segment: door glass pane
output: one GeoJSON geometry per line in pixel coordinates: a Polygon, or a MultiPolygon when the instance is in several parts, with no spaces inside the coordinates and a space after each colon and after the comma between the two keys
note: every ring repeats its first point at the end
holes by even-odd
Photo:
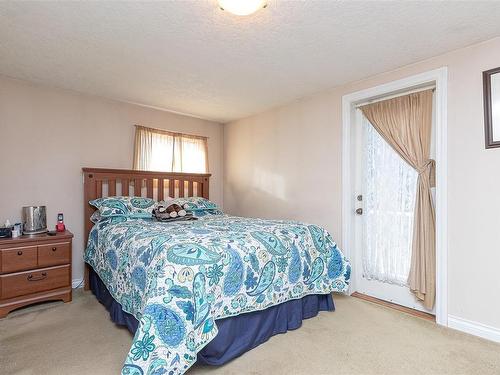
{"type": "Polygon", "coordinates": [[[363,203],[364,207],[363,220],[363,240],[362,253],[363,277],[400,285],[406,285],[410,266],[414,207],[416,191],[417,172],[404,161],[379,134],[364,116],[362,116],[363,142],[363,203]]]}

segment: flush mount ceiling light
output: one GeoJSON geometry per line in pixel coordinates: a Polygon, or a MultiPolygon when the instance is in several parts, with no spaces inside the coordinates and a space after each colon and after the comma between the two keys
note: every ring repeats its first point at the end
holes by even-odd
{"type": "Polygon", "coordinates": [[[244,16],[249,15],[255,12],[260,9],[267,7],[267,0],[218,0],[219,6],[221,9],[229,12],[239,16],[244,16]]]}

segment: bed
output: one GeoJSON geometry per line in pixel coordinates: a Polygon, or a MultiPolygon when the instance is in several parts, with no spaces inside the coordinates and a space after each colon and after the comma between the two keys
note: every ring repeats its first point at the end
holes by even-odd
{"type": "Polygon", "coordinates": [[[126,326],[135,336],[122,369],[124,375],[181,374],[196,362],[217,365],[223,364],[260,344],[275,334],[300,327],[302,321],[324,311],[334,311],[332,292],[346,292],[350,276],[350,265],[326,230],[318,226],[290,221],[243,218],[225,215],[209,201],[209,174],[187,174],[84,168],[85,233],[88,240],[85,252],[85,289],[90,289],[109,311],[113,321],[126,326]],[[164,223],[148,218],[146,206],[165,197],[175,198],[179,202],[188,202],[197,220],[164,223]],[[106,202],[114,211],[108,217],[97,217],[90,202],[106,202]],[[121,202],[134,203],[140,213],[123,212],[121,202]]]}

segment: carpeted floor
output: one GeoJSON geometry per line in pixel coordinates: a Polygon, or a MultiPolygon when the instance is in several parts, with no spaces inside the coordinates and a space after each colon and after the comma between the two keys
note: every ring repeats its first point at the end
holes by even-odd
{"type": "MultiPolygon", "coordinates": [[[[500,374],[500,345],[451,330],[439,327],[431,322],[350,297],[335,294],[336,312],[323,312],[317,317],[305,321],[300,329],[273,337],[269,341],[222,367],[216,368],[195,366],[187,373],[192,374],[369,374],[471,374],[475,375],[500,374]]],[[[79,290],[75,293],[73,302],[68,304],[57,303],[40,305],[19,310],[0,321],[0,374],[51,374],[80,375],[119,374],[120,368],[131,343],[132,336],[126,329],[115,326],[109,319],[107,311],[99,304],[91,293],[79,290]]]]}

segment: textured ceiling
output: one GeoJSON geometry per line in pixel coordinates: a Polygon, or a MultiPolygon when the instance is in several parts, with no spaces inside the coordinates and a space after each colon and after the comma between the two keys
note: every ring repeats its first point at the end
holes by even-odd
{"type": "Polygon", "coordinates": [[[130,102],[163,108],[223,122],[247,116],[337,85],[360,79],[500,35],[500,2],[408,2],[271,1],[268,7],[249,17],[237,17],[217,9],[215,0],[193,1],[135,2],[0,2],[0,74],[130,102]]]}

